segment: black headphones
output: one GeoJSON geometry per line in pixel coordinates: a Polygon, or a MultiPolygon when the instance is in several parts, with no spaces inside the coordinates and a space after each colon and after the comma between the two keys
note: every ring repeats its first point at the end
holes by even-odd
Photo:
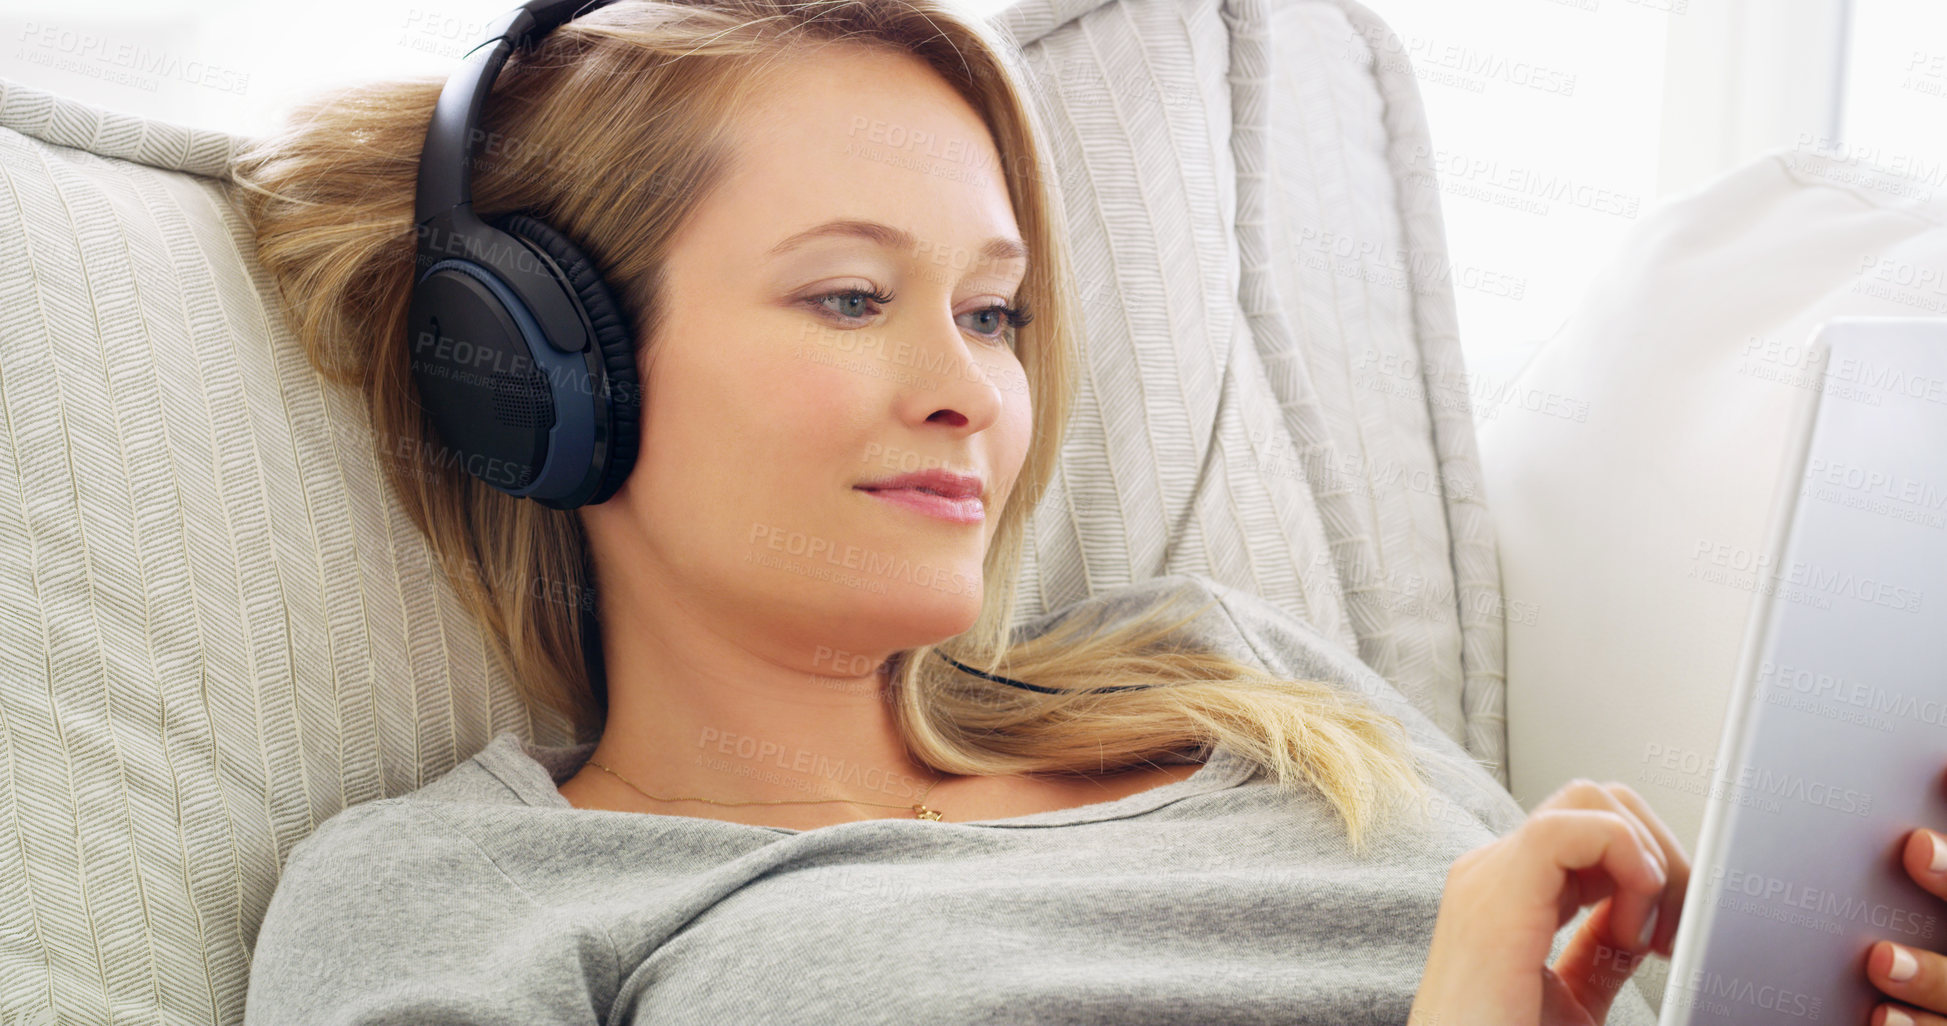
{"type": "Polygon", "coordinates": [[[495,79],[513,49],[531,49],[546,34],[580,13],[604,6],[612,0],[532,0],[502,17],[443,87],[420,156],[414,216],[418,239],[408,325],[408,351],[420,398],[446,451],[439,456],[505,493],[560,510],[604,502],[622,485],[636,461],[641,400],[631,327],[624,311],[590,259],[568,238],[536,217],[514,212],[483,221],[472,209],[471,164],[483,108],[495,79]]]}

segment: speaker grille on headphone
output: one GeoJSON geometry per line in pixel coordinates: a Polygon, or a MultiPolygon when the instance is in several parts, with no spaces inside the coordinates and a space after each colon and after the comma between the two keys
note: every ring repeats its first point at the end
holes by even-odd
{"type": "Polygon", "coordinates": [[[554,416],[551,396],[538,369],[530,368],[524,373],[493,372],[490,383],[495,414],[504,425],[526,430],[547,426],[552,423],[554,416]]]}

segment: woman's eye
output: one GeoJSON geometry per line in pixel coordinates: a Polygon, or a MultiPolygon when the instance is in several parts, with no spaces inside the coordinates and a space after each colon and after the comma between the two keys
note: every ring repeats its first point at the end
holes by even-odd
{"type": "Polygon", "coordinates": [[[864,317],[866,313],[855,306],[858,300],[867,300],[882,305],[889,303],[894,299],[893,295],[872,290],[848,289],[833,292],[810,298],[809,302],[829,312],[838,314],[845,319],[856,319],[864,317]],[[837,308],[826,305],[833,299],[842,301],[837,308]]]}
{"type": "Polygon", "coordinates": [[[1014,343],[1015,329],[1029,322],[1023,310],[1009,307],[1003,304],[997,304],[969,312],[966,316],[988,319],[975,329],[977,333],[1010,346],[1014,343]],[[985,330],[990,327],[998,330],[985,330]]]}
{"type": "Polygon", "coordinates": [[[999,325],[999,331],[978,331],[983,335],[1010,348],[1014,345],[1014,333],[1034,320],[1034,313],[1028,309],[1028,303],[1017,306],[1006,306],[1002,303],[967,312],[974,317],[986,317],[988,325],[999,325]]]}

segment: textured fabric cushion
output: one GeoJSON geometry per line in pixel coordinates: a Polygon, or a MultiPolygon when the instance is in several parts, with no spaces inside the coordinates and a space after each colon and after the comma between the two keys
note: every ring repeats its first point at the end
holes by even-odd
{"type": "MultiPolygon", "coordinates": [[[[1530,413],[1497,418],[1482,430],[1488,488],[1502,532],[1507,592],[1515,608],[1534,612],[1508,619],[1513,793],[1528,808],[1571,775],[1622,781],[1640,792],[1692,853],[1701,834],[1708,790],[1757,578],[1748,568],[1765,550],[1765,530],[1780,477],[1793,406],[1820,378],[1806,350],[1819,324],[1836,316],[1947,317],[1947,202],[1934,183],[1903,180],[1812,150],[1767,154],[1645,215],[1565,325],[1513,383],[1521,395],[1565,397],[1581,421],[1530,413]]],[[[1873,402],[1890,383],[1837,380],[1829,396],[1873,402]]],[[[1651,960],[1641,981],[1660,999],[1668,962],[1651,960]]],[[[1903,512],[1940,515],[1936,504],[1898,504],[1903,512]]]]}
{"type": "Polygon", "coordinates": [[[0,775],[0,1011],[29,1015],[51,1007],[62,1022],[239,1022],[254,934],[289,846],[342,806],[411,789],[473,751],[493,730],[528,724],[502,672],[486,666],[484,638],[434,572],[424,546],[384,496],[357,396],[321,387],[287,331],[275,294],[219,181],[131,162],[138,159],[214,172],[229,152],[229,140],[79,108],[0,83],[0,350],[0,775]],[[20,134],[20,126],[121,155],[110,158],[20,134]]]}
{"type": "MultiPolygon", "coordinates": [[[[0,79],[0,553],[0,774],[0,1015],[56,1013],[65,1021],[239,1022],[256,929],[290,847],[340,808],[422,787],[508,729],[544,744],[564,743],[530,721],[482,636],[383,487],[359,397],[322,383],[305,364],[220,174],[238,139],[99,110],[0,79]]],[[[1000,16],[1040,79],[1087,301],[1088,369],[1063,469],[1033,526],[1023,613],[1051,609],[1121,583],[1189,571],[1267,598],[1358,653],[1477,760],[1500,762],[1500,624],[1492,540],[1478,504],[1473,436],[1464,417],[1357,377],[1380,355],[1457,366],[1447,284],[1398,272],[1441,262],[1437,196],[1397,186],[1403,153],[1425,141],[1410,73],[1374,68],[1367,46],[1383,28],[1349,2],[1032,1],[1000,16]]]]}

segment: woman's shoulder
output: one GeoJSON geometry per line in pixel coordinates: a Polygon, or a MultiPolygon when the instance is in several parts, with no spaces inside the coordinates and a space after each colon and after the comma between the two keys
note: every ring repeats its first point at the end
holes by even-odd
{"type": "Polygon", "coordinates": [[[515,731],[501,731],[477,751],[418,788],[391,798],[361,804],[381,808],[420,807],[436,804],[448,819],[461,814],[458,806],[549,806],[561,804],[555,792],[556,777],[567,779],[556,772],[558,759],[580,756],[583,760],[594,749],[593,742],[574,748],[549,748],[527,743],[515,731]]]}
{"type": "MultiPolygon", "coordinates": [[[[330,935],[331,943],[355,945],[365,931],[383,923],[388,930],[427,928],[453,919],[452,900],[466,894],[475,913],[495,904],[518,908],[532,905],[531,896],[502,871],[472,837],[468,824],[449,815],[455,805],[400,796],[354,804],[331,816],[292,847],[265,912],[264,931],[284,937],[330,935]]],[[[290,950],[302,952],[301,942],[290,950]]]]}
{"type": "Polygon", "coordinates": [[[465,850],[454,843],[453,832],[407,796],[400,796],[352,804],[325,819],[290,849],[277,884],[278,897],[285,901],[332,902],[343,888],[353,885],[370,888],[380,875],[397,884],[413,865],[442,867],[449,871],[455,866],[455,854],[465,850]]]}
{"type": "Polygon", "coordinates": [[[399,795],[354,803],[329,816],[292,847],[285,871],[303,855],[356,858],[376,850],[400,851],[403,846],[447,847],[466,839],[455,828],[454,819],[464,819],[467,806],[502,806],[523,804],[521,769],[544,773],[521,753],[521,740],[512,732],[502,732],[479,751],[418,788],[399,795]]]}
{"type": "Polygon", "coordinates": [[[293,845],[285,861],[285,874],[302,858],[350,845],[356,847],[365,839],[375,834],[394,833],[399,819],[411,816],[405,809],[407,801],[403,796],[354,803],[329,816],[293,845]]]}
{"type": "Polygon", "coordinates": [[[420,1021],[491,1023],[561,1021],[583,1014],[592,999],[562,985],[581,970],[590,989],[613,977],[613,945],[603,931],[541,904],[472,840],[465,822],[450,817],[455,805],[400,796],[352,805],[333,815],[295,846],[253,938],[246,1023],[420,1021]],[[525,951],[526,957],[484,975],[479,970],[482,951],[525,951]]]}

